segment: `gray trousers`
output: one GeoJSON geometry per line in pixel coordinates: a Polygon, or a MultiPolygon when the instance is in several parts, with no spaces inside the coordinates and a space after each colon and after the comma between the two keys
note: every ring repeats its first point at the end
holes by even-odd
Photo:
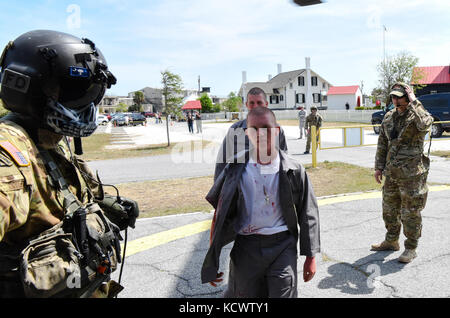
{"type": "Polygon", "coordinates": [[[270,235],[238,235],[236,239],[230,255],[230,264],[228,286],[224,294],[224,298],[297,298],[297,240],[290,232],[286,231],[270,235]]]}
{"type": "Polygon", "coordinates": [[[303,138],[303,134],[307,135],[306,126],[306,121],[299,121],[300,136],[301,140],[303,138]]]}

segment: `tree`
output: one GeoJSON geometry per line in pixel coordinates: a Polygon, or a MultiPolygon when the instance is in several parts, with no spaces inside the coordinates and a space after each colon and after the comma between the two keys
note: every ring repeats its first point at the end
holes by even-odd
{"type": "Polygon", "coordinates": [[[408,84],[418,80],[418,76],[420,76],[420,73],[413,76],[413,69],[417,64],[419,59],[406,51],[402,51],[395,56],[391,56],[387,57],[385,62],[381,62],[377,67],[379,75],[379,87],[377,87],[382,93],[382,97],[385,103],[388,104],[390,100],[389,94],[391,90],[392,85],[398,82],[403,82],[408,84]]]}
{"type": "Polygon", "coordinates": [[[223,102],[222,104],[224,111],[229,112],[238,112],[240,108],[242,105],[242,101],[241,97],[237,96],[234,92],[230,92],[228,96],[228,99],[223,102]]]}
{"type": "Polygon", "coordinates": [[[142,104],[143,104],[145,99],[142,91],[137,91],[134,93],[133,100],[136,106],[135,109],[136,111],[141,112],[143,111],[143,107],[142,104]]]}
{"type": "Polygon", "coordinates": [[[209,113],[213,112],[213,104],[211,98],[210,98],[206,93],[202,94],[200,98],[197,99],[200,100],[202,107],[202,112],[205,113],[209,113]]]}
{"type": "Polygon", "coordinates": [[[117,107],[115,109],[116,112],[126,112],[128,108],[128,107],[125,103],[121,102],[122,103],[119,103],[117,107]]]}
{"type": "Polygon", "coordinates": [[[213,104],[212,112],[213,111],[215,113],[217,113],[221,111],[222,109],[222,107],[220,103],[215,103],[217,104],[213,104]]]}
{"type": "Polygon", "coordinates": [[[162,91],[164,107],[164,113],[166,117],[166,127],[167,133],[168,147],[170,146],[169,127],[168,115],[172,117],[181,115],[182,93],[183,85],[182,80],[180,76],[167,70],[161,72],[162,78],[161,82],[163,85],[162,91]]]}

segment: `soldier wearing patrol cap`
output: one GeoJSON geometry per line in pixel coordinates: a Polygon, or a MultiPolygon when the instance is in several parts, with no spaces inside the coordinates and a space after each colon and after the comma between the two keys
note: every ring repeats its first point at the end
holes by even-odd
{"type": "MultiPolygon", "coordinates": [[[[311,113],[306,117],[306,121],[305,125],[307,133],[306,149],[304,153],[305,154],[309,154],[311,146],[311,128],[312,126],[316,126],[316,130],[317,134],[316,137],[318,142],[319,138],[319,130],[318,130],[322,125],[323,119],[321,115],[317,113],[317,107],[313,106],[309,109],[311,109],[311,113]]],[[[316,146],[317,148],[317,143],[316,146]]]]}
{"type": "Polygon", "coordinates": [[[12,112],[0,120],[0,297],[106,297],[116,295],[123,287],[110,279],[110,274],[120,262],[120,231],[133,226],[139,211],[136,201],[105,193],[99,178],[95,178],[83,160],[73,154],[67,137],[74,137],[76,153],[81,154],[81,138],[91,135],[96,129],[97,104],[101,101],[107,88],[116,83],[116,79],[109,70],[103,55],[92,41],[56,31],[38,30],[25,33],[7,45],[0,59],[1,98],[5,107],[12,112]]]}
{"type": "Polygon", "coordinates": [[[390,95],[395,108],[386,114],[381,125],[375,161],[375,176],[376,182],[381,183],[383,174],[385,178],[382,190],[383,200],[382,198],[383,218],[387,232],[384,241],[379,244],[372,245],[372,250],[400,250],[398,241],[402,224],[404,234],[407,238],[404,243],[405,250],[398,260],[404,263],[409,263],[417,256],[416,251],[422,228],[421,212],[425,207],[428,191],[426,183],[430,161],[424,153],[424,139],[432,124],[433,118],[416,98],[412,90],[407,84],[399,82],[391,87],[390,95]]]}

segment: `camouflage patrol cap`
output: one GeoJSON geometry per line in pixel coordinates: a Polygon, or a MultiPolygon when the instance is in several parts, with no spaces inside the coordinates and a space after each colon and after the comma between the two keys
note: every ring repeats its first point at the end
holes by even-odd
{"type": "Polygon", "coordinates": [[[317,110],[317,107],[316,106],[312,106],[311,105],[310,110],[317,110]]]}
{"type": "Polygon", "coordinates": [[[401,82],[397,82],[391,87],[392,91],[391,90],[390,95],[393,95],[398,97],[402,97],[407,95],[407,93],[405,89],[406,87],[410,87],[406,84],[401,82]]]}

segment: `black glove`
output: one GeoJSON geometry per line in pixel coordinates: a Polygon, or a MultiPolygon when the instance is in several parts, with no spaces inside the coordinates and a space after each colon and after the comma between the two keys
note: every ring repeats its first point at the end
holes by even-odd
{"type": "Polygon", "coordinates": [[[111,195],[105,194],[104,199],[98,203],[110,221],[118,226],[120,230],[125,230],[128,226],[135,229],[135,224],[136,220],[139,215],[139,209],[138,204],[136,201],[122,197],[113,196],[111,195]]]}

